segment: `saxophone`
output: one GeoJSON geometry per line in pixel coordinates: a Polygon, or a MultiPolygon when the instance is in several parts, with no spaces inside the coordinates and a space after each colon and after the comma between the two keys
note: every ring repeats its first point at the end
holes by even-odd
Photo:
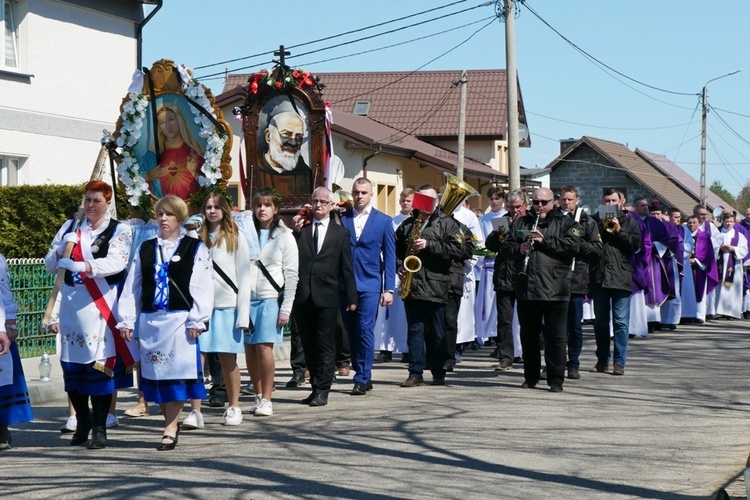
{"type": "Polygon", "coordinates": [[[403,279],[401,283],[401,287],[399,293],[400,297],[405,300],[410,295],[414,274],[418,272],[422,266],[421,259],[415,255],[413,248],[413,242],[420,237],[422,222],[422,211],[419,211],[418,215],[413,224],[409,238],[406,257],[404,258],[403,265],[406,271],[403,279]]]}

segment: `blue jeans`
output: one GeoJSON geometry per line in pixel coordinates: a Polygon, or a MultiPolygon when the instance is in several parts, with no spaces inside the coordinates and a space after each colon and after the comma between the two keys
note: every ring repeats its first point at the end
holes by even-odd
{"type": "Polygon", "coordinates": [[[571,294],[570,302],[568,307],[567,328],[568,361],[566,366],[569,368],[573,367],[577,369],[580,367],[579,358],[582,351],[583,341],[583,330],[582,325],[584,296],[577,294],[571,294]]]}
{"type": "Polygon", "coordinates": [[[610,357],[610,331],[609,322],[611,316],[614,333],[614,347],[613,360],[616,365],[625,366],[629,331],[630,302],[631,292],[624,290],[605,288],[594,289],[592,295],[594,302],[595,321],[594,326],[596,342],[597,364],[608,365],[610,357]]]}
{"type": "Polygon", "coordinates": [[[407,342],[409,351],[409,369],[410,377],[422,379],[424,370],[429,369],[435,379],[445,378],[444,364],[447,359],[447,347],[445,335],[445,304],[436,303],[422,300],[411,299],[404,302],[408,326],[407,342]]]}

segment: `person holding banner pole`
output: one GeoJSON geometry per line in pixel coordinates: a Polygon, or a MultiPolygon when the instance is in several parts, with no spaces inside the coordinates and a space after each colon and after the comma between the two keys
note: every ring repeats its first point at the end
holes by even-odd
{"type": "Polygon", "coordinates": [[[124,280],[132,242],[132,232],[130,227],[111,218],[108,211],[112,195],[112,187],[103,181],[93,180],[86,185],[83,207],[85,217],[79,227],[75,227],[74,220],[67,221],[56,234],[45,258],[45,264],[49,272],[64,271],[64,280],[58,324],[50,325],[50,330],[60,334],[61,344],[60,356],[66,390],[76,411],[77,427],[71,442],[72,446],[84,445],[88,440],[88,434],[93,432],[88,449],[99,449],[107,447],[106,420],[114,392],[119,388],[132,387],[132,371],[138,360],[136,351],[121,340],[116,327],[115,311],[119,288],[124,280]],[[73,244],[70,258],[63,257],[67,244],[73,244]],[[93,415],[89,416],[88,399],[92,403],[93,415]]]}

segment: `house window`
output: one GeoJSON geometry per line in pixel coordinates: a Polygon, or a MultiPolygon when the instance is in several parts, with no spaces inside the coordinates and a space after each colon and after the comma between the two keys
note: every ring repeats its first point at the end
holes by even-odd
{"type": "Polygon", "coordinates": [[[231,207],[239,207],[239,184],[227,184],[227,192],[232,200],[231,207]]]}
{"type": "Polygon", "coordinates": [[[0,156],[0,186],[15,186],[19,184],[19,175],[21,164],[21,162],[19,158],[0,156]]]}
{"type": "Polygon", "coordinates": [[[19,68],[18,45],[18,36],[17,21],[12,6],[11,1],[5,0],[3,3],[3,9],[0,13],[0,19],[4,27],[2,42],[0,46],[3,56],[1,67],[14,68],[19,68]]]}
{"type": "Polygon", "coordinates": [[[388,184],[377,184],[377,207],[383,212],[392,217],[396,215],[396,186],[388,184]]]}

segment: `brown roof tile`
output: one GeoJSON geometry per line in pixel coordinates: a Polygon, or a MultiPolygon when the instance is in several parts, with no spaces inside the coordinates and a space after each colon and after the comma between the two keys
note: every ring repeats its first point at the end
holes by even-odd
{"type": "MultiPolygon", "coordinates": [[[[665,205],[678,208],[684,213],[691,214],[694,206],[700,201],[699,192],[691,188],[695,186],[685,182],[685,177],[690,177],[687,173],[662,156],[637,150],[633,152],[622,144],[587,136],[583,136],[564,153],[547,166],[553,171],[563,159],[577,149],[583,143],[588,145],[610,160],[612,164],[621,166],[630,176],[653,192],[657,194],[665,205]]],[[[711,210],[720,204],[726,206],[726,202],[714,203],[718,198],[707,190],[707,204],[711,210]]]]}
{"type": "MultiPolygon", "coordinates": [[[[316,74],[326,86],[323,92],[323,98],[331,103],[331,108],[352,114],[356,101],[371,101],[369,117],[394,128],[424,138],[456,137],[458,132],[459,106],[459,89],[456,83],[460,80],[461,70],[444,71],[320,73],[316,74]]],[[[506,107],[506,70],[467,70],[467,104],[466,137],[494,137],[499,139],[505,137],[506,107]]],[[[223,92],[246,84],[250,75],[244,74],[229,75],[223,92]]]]}

